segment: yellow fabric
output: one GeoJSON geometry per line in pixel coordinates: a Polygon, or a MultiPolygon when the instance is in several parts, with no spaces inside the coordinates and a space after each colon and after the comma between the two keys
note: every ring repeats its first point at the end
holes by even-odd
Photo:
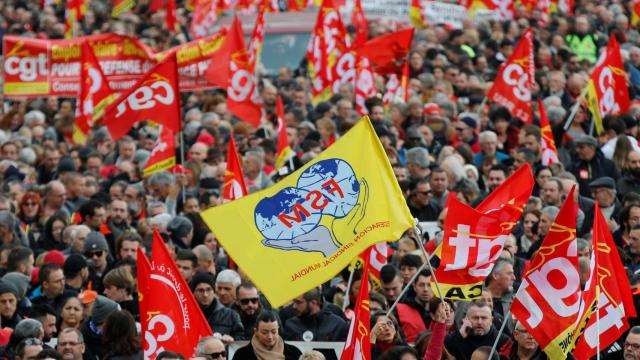
{"type": "Polygon", "coordinates": [[[598,95],[596,91],[594,82],[591,78],[587,85],[587,90],[586,99],[589,110],[592,114],[595,124],[595,128],[598,135],[604,131],[602,120],[602,117],[600,112],[598,95]]]}
{"type": "Polygon", "coordinates": [[[365,117],[335,143],[312,161],[271,187],[234,201],[205,211],[202,217],[231,257],[265,295],[274,307],[278,307],[331,278],[349,264],[351,260],[375,242],[398,240],[404,232],[413,226],[413,220],[385,153],[369,119],[365,117]]]}
{"type": "Polygon", "coordinates": [[[143,173],[143,177],[147,177],[152,175],[155,173],[163,171],[168,170],[174,167],[176,163],[176,158],[177,157],[173,156],[169,158],[156,163],[144,168],[143,173]]]}

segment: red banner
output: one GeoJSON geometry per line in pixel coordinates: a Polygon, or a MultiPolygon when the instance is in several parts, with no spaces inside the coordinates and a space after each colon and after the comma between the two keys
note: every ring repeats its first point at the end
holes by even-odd
{"type": "Polygon", "coordinates": [[[226,202],[238,199],[247,195],[248,193],[245,183],[242,168],[233,137],[231,135],[227,153],[227,164],[224,181],[223,192],[223,200],[226,202]]]}
{"type": "MultiPolygon", "coordinates": [[[[162,351],[166,349],[179,353],[186,357],[191,357],[200,338],[213,335],[210,327],[187,284],[181,275],[157,229],[154,233],[152,248],[153,254],[149,269],[149,275],[145,277],[144,271],[139,276],[140,291],[142,294],[140,306],[141,318],[146,319],[142,323],[144,359],[153,359],[162,351]]],[[[139,255],[138,265],[142,262],[139,255]]]]}
{"type": "Polygon", "coordinates": [[[401,73],[403,64],[404,64],[408,53],[411,47],[411,43],[413,38],[414,28],[401,30],[377,37],[368,41],[362,45],[357,47],[354,46],[353,49],[357,54],[365,57],[369,60],[373,67],[374,72],[381,74],[401,73]]]}
{"type": "Polygon", "coordinates": [[[341,357],[341,360],[371,360],[370,330],[369,288],[369,260],[372,246],[360,255],[364,260],[364,264],[362,274],[360,287],[354,309],[354,317],[351,319],[349,331],[341,357]]]}
{"type": "Polygon", "coordinates": [[[551,359],[564,359],[573,344],[573,335],[578,316],[581,299],[581,295],[576,236],[576,220],[578,212],[578,208],[574,200],[574,187],[569,193],[565,201],[541,246],[531,261],[529,268],[523,277],[521,285],[516,295],[511,308],[512,315],[519,320],[536,340],[540,346],[551,359]]]}
{"type": "Polygon", "coordinates": [[[607,223],[597,202],[594,211],[593,241],[595,245],[592,260],[591,276],[585,287],[584,296],[585,310],[586,326],[582,321],[579,331],[582,335],[578,340],[573,353],[576,359],[587,359],[596,355],[598,340],[601,349],[605,349],[624,334],[629,327],[628,318],[636,317],[635,307],[630,286],[624,275],[626,272],[622,264],[607,223]],[[599,325],[596,326],[595,301],[599,309],[599,325]]]}
{"type": "Polygon", "coordinates": [[[181,113],[176,64],[175,57],[171,56],[151,69],[141,81],[128,93],[122,96],[105,110],[105,123],[114,141],[125,135],[136,122],[148,120],[165,125],[176,134],[181,131],[180,113],[181,113]]]}
{"type": "Polygon", "coordinates": [[[445,297],[458,300],[468,300],[477,298],[481,296],[484,280],[488,276],[501,253],[505,240],[515,226],[533,190],[534,180],[529,166],[525,165],[513,174],[501,185],[495,190],[475,209],[468,206],[453,198],[449,200],[449,212],[444,225],[444,233],[440,256],[441,262],[435,273],[445,297]]]}
{"type": "Polygon", "coordinates": [[[265,35],[265,23],[264,18],[265,8],[261,7],[257,18],[254,27],[249,43],[248,54],[249,52],[249,66],[251,73],[255,73],[255,67],[257,62],[259,62],[265,35]]]}
{"type": "Polygon", "coordinates": [[[4,36],[3,41],[4,69],[4,96],[9,97],[16,97],[59,96],[76,97],[79,91],[81,59],[81,46],[84,41],[89,42],[113,91],[121,91],[131,89],[155,63],[152,52],[143,43],[136,39],[114,34],[102,34],[68,40],[46,40],[32,39],[13,36],[4,36]]]}
{"type": "Polygon", "coordinates": [[[541,141],[541,146],[542,156],[541,161],[543,166],[548,166],[553,163],[558,163],[559,161],[557,150],[551,127],[545,110],[542,101],[538,99],[538,106],[540,114],[540,125],[542,138],[541,141]]]}
{"type": "Polygon", "coordinates": [[[143,176],[146,177],[150,176],[155,173],[171,169],[175,166],[176,162],[174,134],[167,126],[160,125],[160,135],[143,170],[143,176]]]}
{"type": "Polygon", "coordinates": [[[533,88],[535,80],[534,76],[535,70],[533,51],[533,32],[530,27],[522,36],[513,53],[506,62],[500,69],[492,86],[487,93],[487,98],[499,105],[508,109],[513,115],[524,123],[532,123],[531,92],[533,88]]]}

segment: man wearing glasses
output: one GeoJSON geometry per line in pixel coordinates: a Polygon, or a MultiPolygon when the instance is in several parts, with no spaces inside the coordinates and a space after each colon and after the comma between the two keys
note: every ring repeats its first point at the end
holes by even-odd
{"type": "Polygon", "coordinates": [[[76,329],[72,328],[65,328],[59,335],[58,340],[57,349],[62,355],[63,360],[83,360],[83,354],[85,351],[84,339],[80,331],[76,329]]]}
{"type": "Polygon", "coordinates": [[[210,336],[201,339],[198,344],[196,348],[196,352],[197,356],[208,356],[213,359],[222,360],[227,360],[227,355],[224,344],[214,336],[210,336]]]}
{"type": "Polygon", "coordinates": [[[244,337],[249,340],[253,335],[254,329],[258,316],[262,313],[263,309],[262,304],[261,304],[258,291],[254,284],[248,282],[244,282],[236,288],[236,299],[235,306],[232,308],[240,315],[244,328],[244,337]]]}
{"type": "Polygon", "coordinates": [[[107,242],[104,235],[96,231],[92,231],[87,236],[84,246],[84,254],[90,264],[90,274],[89,279],[93,285],[93,289],[101,293],[104,291],[101,279],[103,275],[107,272],[109,265],[108,261],[109,249],[107,242]]]}
{"type": "Polygon", "coordinates": [[[630,330],[624,343],[624,360],[640,360],[640,326],[633,326],[630,330]]]}

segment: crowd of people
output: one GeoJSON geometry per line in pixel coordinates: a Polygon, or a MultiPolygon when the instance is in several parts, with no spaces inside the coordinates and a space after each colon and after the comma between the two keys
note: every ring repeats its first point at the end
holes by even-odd
{"type": "MultiPolygon", "coordinates": [[[[304,353],[284,341],[345,341],[349,330],[349,310],[353,308],[362,279],[357,271],[348,289],[348,270],[278,309],[272,308],[256,286],[231,261],[198,214],[222,202],[228,140],[233,137],[241,154],[245,181],[251,193],[266,188],[320,154],[361,118],[355,111],[353,86],[345,85],[327,101],[313,104],[305,61],[296,69],[281,67],[275,77],[261,76],[259,90],[267,122],[258,130],[228,113],[224,92],[219,89],[182,93],[185,160],[177,171],[163,171],[145,178],[142,172],[159,137],[156,125],[142,122],[116,142],[98,121],[85,145],[75,145],[68,138],[73,125],[75,100],[63,98],[5,99],[0,125],[0,357],[8,359],[138,359],[143,356],[136,278],[137,249],[150,253],[153,229],[158,229],[215,334],[194,348],[194,359],[227,359],[227,346],[241,340],[248,341],[232,359],[331,359],[330,355],[317,352],[304,353]],[[275,112],[277,95],[283,98],[288,139],[295,155],[283,171],[276,169],[275,112]]],[[[487,359],[497,339],[496,359],[547,359],[527,329],[507,315],[525,266],[539,248],[570,189],[576,184],[578,250],[583,284],[588,274],[595,201],[599,202],[625,266],[636,304],[640,305],[640,139],[640,35],[631,23],[631,2],[596,2],[576,0],[573,17],[559,12],[547,16],[517,4],[514,21],[466,23],[462,30],[431,24],[415,31],[410,55],[409,101],[383,104],[383,77],[375,76],[380,96],[367,99],[366,107],[411,212],[420,222],[437,222],[441,230],[447,213],[445,202],[450,191],[465,204],[475,206],[527,162],[535,172],[535,190],[486,282],[481,299],[470,302],[441,301],[430,288],[431,274],[425,269],[416,274],[426,259],[420,249],[429,239],[410,230],[399,239],[387,239],[392,252],[370,294],[372,359],[487,359]],[[501,64],[510,56],[520,36],[530,25],[534,27],[536,80],[532,102],[540,98],[550,121],[560,162],[543,165],[543,146],[549,142],[539,127],[537,105],[534,124],[521,124],[507,109],[482,101],[501,64]],[[621,46],[631,103],[629,112],[604,117],[602,134],[592,134],[592,117],[584,104],[578,105],[576,117],[566,131],[564,125],[589,78],[590,71],[610,36],[616,36],[621,46]],[[385,314],[404,289],[408,288],[389,317],[385,314]],[[497,333],[503,321],[507,322],[503,333],[497,333]]],[[[189,40],[190,12],[178,1],[179,33],[173,34],[163,27],[163,11],[149,15],[144,1],[118,18],[111,18],[108,2],[92,1],[78,29],[83,34],[112,32],[134,36],[159,51],[189,40]]],[[[61,38],[64,33],[64,4],[28,0],[0,2],[0,33],[41,38],[61,38]]],[[[602,354],[604,358],[640,359],[640,322],[630,318],[631,329],[602,354]]],[[[389,33],[396,24],[369,18],[369,37],[389,33]]],[[[167,348],[157,359],[185,359],[167,348]]],[[[376,206],[384,206],[385,199],[375,199],[376,206]]]]}

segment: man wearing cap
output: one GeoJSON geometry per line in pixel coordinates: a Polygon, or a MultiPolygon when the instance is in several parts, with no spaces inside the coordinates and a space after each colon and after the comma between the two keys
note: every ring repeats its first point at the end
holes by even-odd
{"type": "Polygon", "coordinates": [[[89,279],[93,285],[93,289],[100,293],[104,290],[102,284],[102,276],[108,271],[109,265],[109,248],[104,235],[99,232],[93,231],[87,235],[84,248],[84,254],[89,261],[90,267],[90,272],[89,279]]]}
{"type": "MultiPolygon", "coordinates": [[[[612,219],[618,219],[622,207],[621,203],[617,200],[616,195],[617,194],[615,181],[611,177],[605,176],[592,181],[589,185],[591,192],[592,198],[599,203],[603,216],[610,221],[613,220],[613,224],[616,222],[612,219]]],[[[610,230],[614,231],[616,229],[613,228],[610,230]]],[[[617,225],[614,226],[617,228],[617,225]]]]}
{"type": "Polygon", "coordinates": [[[226,344],[243,339],[244,329],[240,317],[238,313],[226,307],[219,301],[215,292],[215,279],[212,273],[197,273],[192,279],[190,283],[190,287],[204,315],[214,332],[222,335],[222,341],[226,344]]]}
{"type": "Polygon", "coordinates": [[[590,196],[591,194],[589,183],[594,180],[604,176],[608,176],[612,178],[616,181],[620,178],[620,174],[614,162],[606,158],[598,148],[597,140],[593,136],[583,135],[575,140],[577,157],[570,168],[571,173],[573,173],[576,178],[580,188],[580,194],[584,196],[590,196]]]}
{"type": "Polygon", "coordinates": [[[98,295],[95,300],[90,318],[84,320],[80,328],[80,329],[85,341],[85,358],[90,359],[101,358],[107,350],[102,347],[102,328],[107,317],[113,312],[119,310],[119,305],[106,297],[98,295]]]}
{"type": "Polygon", "coordinates": [[[17,288],[12,284],[3,280],[0,283],[0,314],[2,327],[15,329],[16,325],[22,320],[22,316],[17,312],[18,292],[17,288]]]}
{"type": "Polygon", "coordinates": [[[180,215],[175,217],[167,224],[167,230],[169,234],[174,245],[181,249],[191,249],[191,243],[193,236],[193,225],[189,218],[180,215]]]}
{"type": "Polygon", "coordinates": [[[455,134],[455,139],[452,145],[455,147],[463,143],[465,143],[469,145],[474,154],[480,153],[481,149],[480,145],[476,131],[478,125],[477,116],[472,113],[463,113],[459,115],[459,120],[454,124],[456,133],[455,134]]]}

